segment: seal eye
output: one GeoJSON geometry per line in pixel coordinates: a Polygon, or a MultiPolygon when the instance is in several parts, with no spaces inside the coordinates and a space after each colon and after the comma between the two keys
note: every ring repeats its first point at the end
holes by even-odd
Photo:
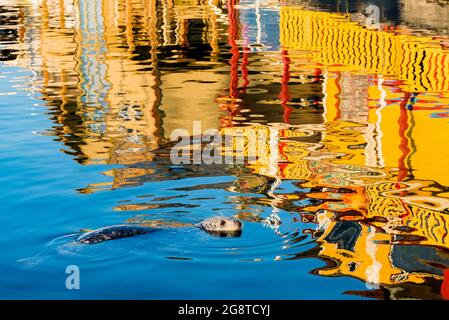
{"type": "Polygon", "coordinates": [[[221,220],[220,223],[221,226],[225,226],[226,222],[223,220],[221,220]]]}

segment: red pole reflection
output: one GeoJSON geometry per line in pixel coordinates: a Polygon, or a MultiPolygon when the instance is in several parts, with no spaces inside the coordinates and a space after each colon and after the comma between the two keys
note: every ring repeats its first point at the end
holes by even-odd
{"type": "Polygon", "coordinates": [[[292,109],[287,105],[291,97],[289,93],[288,84],[290,77],[290,65],[291,61],[288,55],[288,50],[281,50],[281,53],[283,65],[283,70],[281,82],[281,89],[280,98],[281,104],[284,110],[284,114],[283,117],[284,123],[290,124],[290,116],[292,109]]]}
{"type": "Polygon", "coordinates": [[[402,153],[402,154],[398,161],[398,170],[399,168],[398,177],[398,181],[404,180],[408,175],[408,169],[405,163],[405,160],[411,150],[410,151],[407,135],[406,137],[406,132],[408,128],[408,116],[406,107],[409,100],[411,96],[411,93],[405,93],[405,96],[403,100],[400,105],[400,116],[398,121],[399,125],[399,134],[401,141],[399,147],[402,153]]]}
{"type": "MultiPolygon", "coordinates": [[[[239,49],[237,44],[238,30],[238,16],[236,8],[235,10],[235,5],[238,0],[227,0],[228,21],[229,23],[227,33],[228,31],[228,43],[231,47],[230,51],[232,55],[230,61],[230,72],[229,95],[218,97],[219,107],[223,110],[227,111],[229,115],[221,116],[220,121],[222,127],[233,127],[233,117],[237,112],[239,107],[237,99],[238,99],[239,66],[239,49]]],[[[242,73],[244,73],[244,67],[247,74],[246,65],[242,67],[242,73]]]]}
{"type": "Polygon", "coordinates": [[[242,85],[242,92],[246,93],[246,89],[249,84],[248,73],[247,64],[248,66],[248,56],[249,50],[246,46],[243,50],[242,64],[241,66],[243,82],[242,85]]]}
{"type": "Polygon", "coordinates": [[[440,291],[441,295],[444,300],[449,300],[449,269],[445,269],[447,270],[444,270],[444,278],[440,291]]]}
{"type": "Polygon", "coordinates": [[[336,105],[336,114],[334,119],[333,120],[333,121],[337,121],[341,118],[340,99],[340,93],[342,92],[341,83],[341,76],[342,78],[341,72],[336,72],[336,82],[337,92],[335,96],[336,102],[335,107],[336,105]]]}
{"type": "Polygon", "coordinates": [[[239,82],[238,72],[239,60],[240,56],[238,46],[236,42],[237,38],[238,28],[238,20],[237,11],[234,6],[237,0],[228,0],[227,5],[229,25],[228,30],[228,43],[231,47],[231,52],[232,56],[230,62],[231,67],[230,80],[230,98],[238,98],[238,80],[239,82]]]}

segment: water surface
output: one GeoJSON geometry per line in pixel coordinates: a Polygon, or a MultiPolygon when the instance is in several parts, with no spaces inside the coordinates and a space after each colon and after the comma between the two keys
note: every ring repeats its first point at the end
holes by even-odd
{"type": "MultiPolygon", "coordinates": [[[[381,7],[382,19],[380,29],[367,29],[361,14],[367,3],[355,0],[340,8],[321,0],[312,6],[306,0],[280,4],[276,1],[219,1],[69,0],[7,1],[0,4],[0,152],[1,246],[0,298],[48,298],[297,299],[439,299],[445,296],[444,270],[448,269],[449,191],[449,40],[446,21],[433,17],[449,7],[429,4],[424,18],[416,1],[403,1],[404,5],[381,7]],[[174,165],[170,158],[172,131],[182,129],[195,136],[194,121],[201,121],[201,129],[216,128],[226,137],[260,135],[266,148],[252,163],[174,165]],[[156,233],[89,246],[72,241],[82,230],[135,222],[163,227],[156,233]],[[187,225],[219,214],[238,217],[245,224],[241,237],[215,237],[187,225]],[[66,290],[67,265],[80,267],[81,290],[66,290]]],[[[255,155],[247,144],[230,155],[246,157],[255,155]]]]}

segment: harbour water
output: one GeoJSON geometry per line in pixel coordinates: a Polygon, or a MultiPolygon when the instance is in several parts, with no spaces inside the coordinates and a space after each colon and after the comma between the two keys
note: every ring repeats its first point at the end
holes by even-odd
{"type": "Polygon", "coordinates": [[[0,2],[0,185],[1,217],[0,298],[233,299],[449,299],[449,281],[444,275],[449,266],[449,21],[449,4],[400,0],[379,4],[380,22],[375,28],[367,27],[366,1],[295,1],[231,0],[4,0],[0,2]],[[241,148],[220,150],[234,158],[254,159],[240,163],[173,163],[173,132],[183,129],[189,139],[211,128],[235,142],[238,137],[258,136],[258,154],[245,139],[241,148]],[[73,241],[83,230],[124,223],[140,223],[160,228],[156,233],[85,246],[73,241]],[[235,216],[244,223],[241,237],[215,237],[190,226],[213,215],[235,216]],[[66,288],[67,266],[79,267],[79,291],[66,288]]]}

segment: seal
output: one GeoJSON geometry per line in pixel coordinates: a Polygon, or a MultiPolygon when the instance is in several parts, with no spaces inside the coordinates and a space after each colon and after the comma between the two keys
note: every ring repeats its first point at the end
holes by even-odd
{"type": "Polygon", "coordinates": [[[213,235],[224,237],[237,237],[241,235],[242,224],[239,220],[220,216],[215,216],[217,217],[212,217],[204,220],[195,226],[213,235]]]}
{"type": "Polygon", "coordinates": [[[86,244],[92,244],[99,243],[105,241],[123,238],[146,234],[150,233],[158,229],[154,228],[135,225],[115,225],[97,229],[92,231],[87,232],[78,237],[76,241],[86,244]]]}
{"type": "MultiPolygon", "coordinates": [[[[91,231],[85,233],[76,238],[76,241],[85,244],[93,244],[100,243],[105,241],[118,239],[151,233],[161,229],[147,226],[135,225],[130,224],[128,225],[115,225],[101,228],[91,231]]],[[[237,237],[241,235],[242,223],[236,219],[225,217],[218,216],[214,217],[208,218],[193,226],[213,235],[224,237],[237,237]]]]}

